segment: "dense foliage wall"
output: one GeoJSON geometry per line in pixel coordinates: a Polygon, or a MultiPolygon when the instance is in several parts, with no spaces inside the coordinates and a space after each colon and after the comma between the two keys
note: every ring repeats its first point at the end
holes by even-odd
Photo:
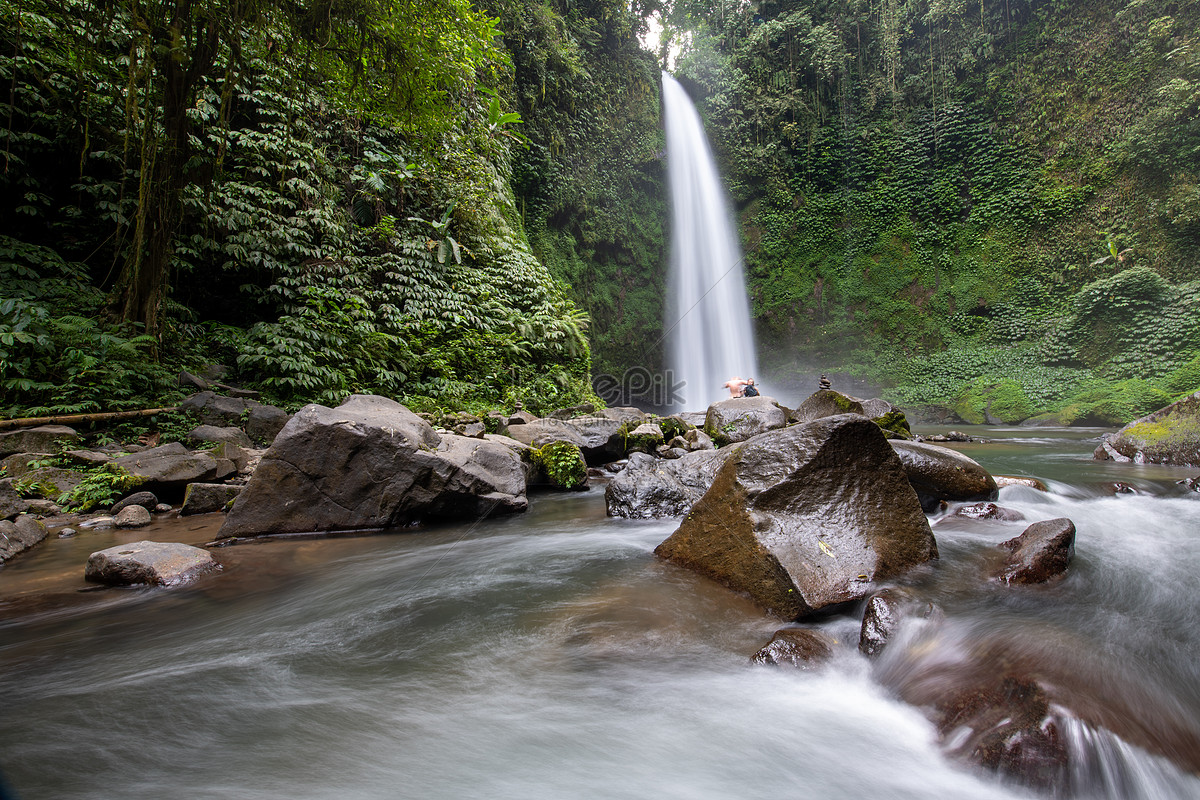
{"type": "Polygon", "coordinates": [[[1066,420],[1124,420],[1190,388],[1200,337],[1198,328],[1200,208],[1200,3],[1143,0],[1078,3],[1019,0],[832,0],[817,3],[763,0],[756,3],[675,3],[668,16],[671,30],[688,41],[678,72],[701,105],[739,209],[761,339],[781,378],[836,368],[894,385],[895,398],[910,403],[956,404],[963,419],[1013,421],[1037,412],[1057,412],[1066,420]]]}
{"type": "Polygon", "coordinates": [[[494,20],[461,0],[380,0],[374,3],[271,4],[201,0],[115,4],[32,1],[0,4],[0,70],[5,86],[0,215],[0,405],[11,412],[106,410],[148,402],[169,390],[173,369],[222,362],[281,403],[336,402],[353,390],[402,397],[416,405],[510,404],[519,399],[539,409],[590,395],[587,317],[529,248],[511,184],[511,152],[521,144],[520,115],[512,110],[513,70],[494,20]]]}

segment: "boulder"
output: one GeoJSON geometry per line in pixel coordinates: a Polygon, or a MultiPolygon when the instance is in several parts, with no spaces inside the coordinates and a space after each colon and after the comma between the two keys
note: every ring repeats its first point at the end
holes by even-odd
{"type": "Polygon", "coordinates": [[[930,444],[897,440],[890,440],[891,445],[899,456],[911,483],[919,496],[923,508],[928,511],[934,510],[940,501],[996,500],[998,490],[995,481],[985,469],[972,459],[954,450],[930,444]]]}
{"type": "Polygon", "coordinates": [[[491,514],[526,510],[525,467],[515,449],[493,440],[438,434],[425,421],[400,404],[383,397],[356,394],[336,409],[313,404],[297,412],[276,438],[232,508],[219,534],[221,538],[279,533],[391,528],[427,517],[478,517],[491,514]]]}
{"type": "Polygon", "coordinates": [[[865,597],[874,581],[889,579],[938,556],[934,537],[900,461],[877,425],[860,415],[841,415],[762,434],[743,443],[719,470],[711,487],[691,510],[677,531],[655,549],[659,556],[707,575],[735,591],[746,593],[761,606],[786,619],[798,619],[824,608],[865,597]]]}
{"type": "Polygon", "coordinates": [[[767,396],[759,396],[744,398],[732,398],[712,404],[707,411],[703,430],[718,443],[732,443],[741,442],[761,433],[784,427],[787,423],[789,413],[772,398],[767,396]]]}
{"type": "Polygon", "coordinates": [[[1100,460],[1127,460],[1137,463],[1156,463],[1186,466],[1200,466],[1200,390],[1172,404],[1128,424],[1114,434],[1106,434],[1105,439],[1093,456],[1100,460]]]}
{"type": "Polygon", "coordinates": [[[115,515],[114,524],[117,528],[138,528],[148,526],[151,522],[151,516],[150,511],[140,505],[132,504],[123,508],[115,515]]]}
{"type": "Polygon", "coordinates": [[[857,399],[831,389],[820,389],[802,402],[800,406],[789,414],[789,421],[801,423],[827,417],[850,413],[868,416],[862,402],[857,399]]]}
{"type": "Polygon", "coordinates": [[[131,505],[139,505],[150,511],[155,511],[159,501],[154,493],[147,491],[139,491],[128,496],[120,500],[110,508],[109,513],[115,515],[125,508],[131,505]]]}
{"type": "Polygon", "coordinates": [[[604,491],[608,516],[632,518],[650,518],[682,516],[699,500],[710,487],[717,472],[733,450],[727,448],[722,450],[700,451],[689,453],[679,458],[665,461],[644,453],[632,453],[627,464],[610,482],[604,491]]]}
{"type": "Polygon", "coordinates": [[[264,404],[252,399],[219,395],[211,391],[203,391],[187,398],[178,406],[182,410],[194,411],[204,424],[222,427],[241,424],[245,413],[244,430],[253,440],[271,442],[287,422],[288,416],[286,412],[276,407],[264,404]]]}
{"type": "Polygon", "coordinates": [[[623,458],[625,453],[624,437],[621,432],[623,423],[621,421],[600,416],[586,416],[572,419],[566,422],[580,435],[583,441],[580,447],[588,464],[597,465],[623,458]]]}
{"type": "Polygon", "coordinates": [[[715,449],[715,444],[709,435],[699,428],[695,428],[686,432],[683,437],[689,451],[711,450],[715,449]]]}
{"type": "Polygon", "coordinates": [[[221,511],[242,492],[243,487],[239,485],[203,483],[192,483],[187,486],[185,492],[180,514],[185,515],[208,513],[221,511]]]}
{"type": "Polygon", "coordinates": [[[5,520],[0,520],[0,564],[41,542],[49,534],[46,527],[40,520],[25,514],[16,517],[15,521],[5,520]]]}
{"type": "Polygon", "coordinates": [[[751,659],[753,663],[780,666],[788,666],[804,669],[810,669],[827,661],[832,655],[835,642],[830,636],[817,630],[792,628],[776,631],[769,643],[759,650],[751,659]]]}
{"type": "Polygon", "coordinates": [[[0,470],[6,477],[13,478],[23,476],[33,472],[35,468],[30,466],[36,462],[54,458],[53,454],[45,453],[35,453],[19,452],[0,459],[0,470]]]}
{"type": "Polygon", "coordinates": [[[133,543],[111,547],[91,554],[85,567],[85,580],[111,585],[149,584],[170,586],[183,584],[220,567],[209,552],[203,549],[180,543],[164,543],[147,541],[133,543]]]}
{"type": "Polygon", "coordinates": [[[30,505],[28,500],[20,496],[16,490],[12,487],[13,479],[9,478],[0,479],[0,519],[12,519],[30,510],[30,505]]]}
{"type": "Polygon", "coordinates": [[[79,440],[79,434],[71,427],[60,425],[44,425],[35,427],[0,432],[0,457],[18,453],[42,453],[58,451],[57,443],[73,443],[79,440]]]}
{"type": "Polygon", "coordinates": [[[862,620],[858,648],[865,656],[874,657],[880,654],[894,635],[904,619],[917,618],[927,619],[939,612],[932,603],[920,601],[909,590],[893,587],[889,587],[874,593],[868,598],[862,620]]]}
{"type": "Polygon", "coordinates": [[[698,411],[696,412],[679,412],[674,415],[696,428],[703,428],[707,415],[707,411],[698,411]]]}
{"type": "Polygon", "coordinates": [[[645,413],[634,407],[613,407],[599,410],[594,415],[616,421],[622,424],[627,424],[631,429],[647,422],[647,417],[645,413]]]}
{"type": "Polygon", "coordinates": [[[1000,547],[1008,551],[1006,559],[997,576],[1001,582],[1008,584],[1017,583],[1025,584],[1040,583],[1060,576],[1065,573],[1074,555],[1075,527],[1071,520],[1066,518],[1057,518],[1032,524],[1019,536],[1002,543],[1000,547]]]}
{"type": "Polygon", "coordinates": [[[1048,491],[1047,485],[1039,479],[1035,478],[1020,476],[993,476],[998,489],[1013,485],[1031,488],[1044,492],[1048,491]]]}
{"type": "Polygon", "coordinates": [[[209,382],[203,378],[186,371],[180,371],[177,377],[177,382],[180,387],[186,389],[198,389],[202,391],[208,390],[210,386],[209,382]]]}
{"type": "Polygon", "coordinates": [[[208,451],[191,451],[178,441],[114,459],[112,463],[124,469],[130,474],[141,479],[150,489],[181,489],[188,483],[200,481],[210,481],[228,476],[237,470],[233,464],[225,460],[219,461],[208,451]]]}
{"type": "Polygon", "coordinates": [[[509,437],[534,448],[538,448],[555,441],[565,441],[582,448],[586,442],[573,425],[560,420],[550,419],[535,419],[534,421],[517,425],[511,425],[503,432],[509,437]]]}
{"type": "Polygon", "coordinates": [[[205,442],[220,443],[226,443],[245,448],[253,448],[253,443],[248,435],[238,427],[219,427],[212,425],[201,425],[189,432],[186,437],[190,441],[198,445],[205,442]]]}
{"type": "Polygon", "coordinates": [[[624,438],[627,452],[655,453],[658,447],[664,444],[664,437],[660,427],[652,423],[644,423],[629,431],[624,438]]]}
{"type": "Polygon", "coordinates": [[[1024,515],[1017,511],[999,506],[991,502],[962,505],[956,508],[953,512],[955,516],[971,519],[979,519],[1005,521],[1020,521],[1025,519],[1024,515]]]}

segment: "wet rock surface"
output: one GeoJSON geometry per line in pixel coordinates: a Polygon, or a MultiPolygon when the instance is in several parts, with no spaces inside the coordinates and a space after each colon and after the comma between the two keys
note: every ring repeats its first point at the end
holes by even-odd
{"type": "Polygon", "coordinates": [[[751,661],[757,664],[793,667],[803,669],[809,669],[819,666],[829,660],[832,655],[835,642],[828,634],[814,629],[789,628],[777,631],[769,642],[752,657],[751,661]]]}
{"type": "Polygon", "coordinates": [[[1025,519],[1024,515],[1017,511],[1003,507],[991,502],[962,505],[954,509],[954,515],[965,518],[974,519],[1006,521],[1019,521],[1025,519]]]}
{"type": "Polygon", "coordinates": [[[842,415],[763,434],[740,445],[718,472],[711,487],[693,507],[677,531],[655,550],[658,555],[719,581],[735,591],[744,592],[764,608],[785,619],[798,619],[827,607],[864,597],[873,581],[894,577],[938,555],[935,540],[902,465],[877,425],[859,415],[842,415]]]}
{"type": "Polygon", "coordinates": [[[954,450],[930,444],[899,440],[891,440],[891,445],[900,458],[911,483],[921,500],[922,507],[928,511],[934,510],[941,501],[995,500],[998,494],[996,482],[984,468],[972,459],[954,450]]]}
{"type": "Polygon", "coordinates": [[[1200,466],[1200,390],[1180,400],[1128,424],[1114,434],[1107,434],[1094,454],[1095,459],[1139,463],[1157,463],[1188,466],[1200,466]]]}
{"type": "Polygon", "coordinates": [[[1007,584],[1026,584],[1041,583],[1063,575],[1069,566],[1074,554],[1074,546],[1076,530],[1071,520],[1066,518],[1057,518],[1032,524],[1019,536],[1001,543],[1000,547],[1008,551],[1007,559],[997,575],[1000,581],[1007,584]]]}
{"type": "Polygon", "coordinates": [[[612,480],[604,490],[608,516],[634,518],[649,518],[682,516],[699,500],[710,487],[717,472],[733,451],[729,449],[690,452],[675,459],[663,460],[644,453],[631,454],[625,467],[612,480]]]}
{"type": "Polygon", "coordinates": [[[940,615],[940,611],[930,602],[921,600],[908,590],[890,587],[874,593],[868,598],[863,615],[858,646],[859,651],[868,656],[878,656],[884,649],[895,634],[904,620],[914,618],[926,619],[940,615]]]}
{"type": "Polygon", "coordinates": [[[110,585],[127,585],[146,584],[172,586],[183,584],[218,568],[218,564],[208,551],[187,544],[141,541],[112,547],[90,554],[85,570],[85,580],[110,585]]]}
{"type": "Polygon", "coordinates": [[[20,515],[14,520],[0,520],[0,564],[41,542],[48,534],[47,528],[40,520],[28,515],[20,515]]]}

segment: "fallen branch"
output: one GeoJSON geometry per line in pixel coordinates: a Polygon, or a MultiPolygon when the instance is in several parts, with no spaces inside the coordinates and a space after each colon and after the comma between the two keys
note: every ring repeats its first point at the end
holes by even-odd
{"type": "Polygon", "coordinates": [[[160,413],[177,410],[177,407],[157,408],[127,411],[105,412],[10,419],[0,420],[0,430],[49,424],[88,423],[156,415],[160,413]]]}

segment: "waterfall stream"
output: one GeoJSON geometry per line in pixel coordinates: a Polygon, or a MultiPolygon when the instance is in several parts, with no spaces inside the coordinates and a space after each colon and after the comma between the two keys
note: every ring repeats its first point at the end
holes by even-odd
{"type": "Polygon", "coordinates": [[[743,268],[743,259],[712,154],[698,113],[680,84],[666,73],[662,75],[668,170],[672,207],[671,260],[666,328],[669,345],[669,365],[674,383],[682,385],[682,397],[674,398],[677,409],[700,410],[729,393],[720,387],[733,376],[759,378],[743,268]]]}

